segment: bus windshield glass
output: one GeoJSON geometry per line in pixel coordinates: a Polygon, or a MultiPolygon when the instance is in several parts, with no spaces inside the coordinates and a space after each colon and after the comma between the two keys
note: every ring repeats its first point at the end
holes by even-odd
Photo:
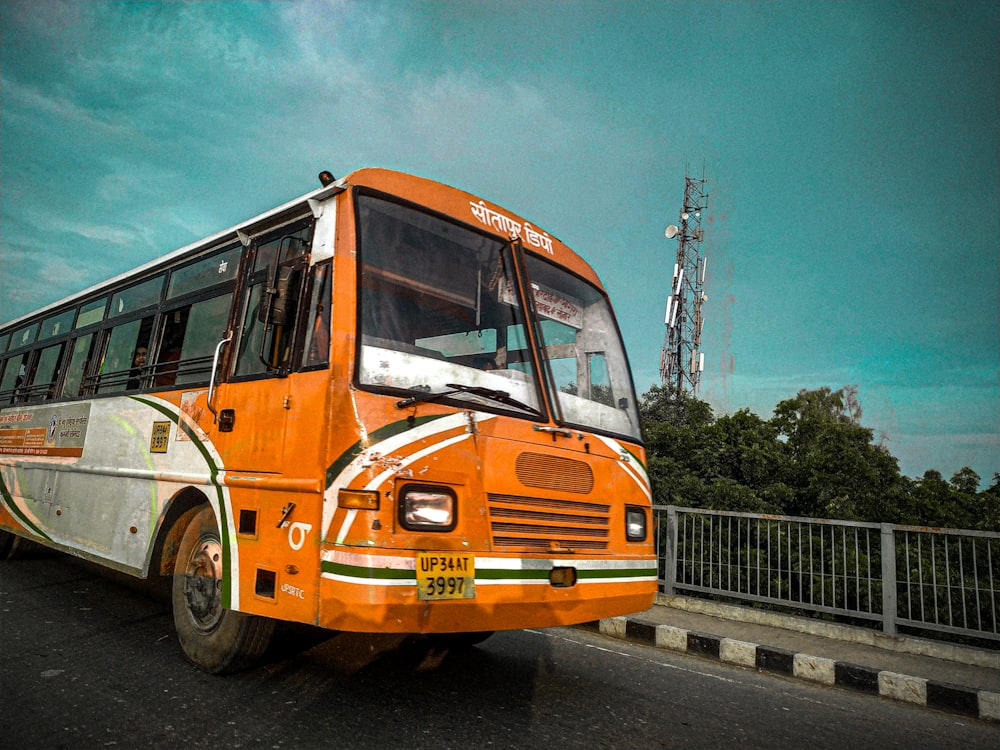
{"type": "MultiPolygon", "coordinates": [[[[415,209],[372,196],[359,196],[361,279],[361,347],[359,375],[362,385],[408,395],[400,404],[437,400],[534,417],[541,416],[540,379],[535,371],[509,244],[415,209]]],[[[570,425],[633,438],[640,438],[636,401],[624,350],[607,297],[598,289],[556,265],[531,255],[526,260],[538,319],[534,322],[551,386],[563,421],[570,425]]]]}
{"type": "Polygon", "coordinates": [[[524,314],[513,293],[515,272],[509,244],[416,209],[364,194],[358,198],[360,275],[360,333],[359,380],[362,385],[409,396],[408,403],[432,399],[537,418],[542,412],[539,382],[524,331],[524,314]]]}
{"type": "Polygon", "coordinates": [[[527,263],[538,320],[536,326],[564,424],[640,439],[640,428],[636,400],[625,353],[608,298],[600,290],[556,265],[534,256],[527,256],[527,263]]]}

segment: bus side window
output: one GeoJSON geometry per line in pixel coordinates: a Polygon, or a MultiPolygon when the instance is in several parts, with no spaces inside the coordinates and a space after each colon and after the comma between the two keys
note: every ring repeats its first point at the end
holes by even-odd
{"type": "Polygon", "coordinates": [[[292,357],[296,336],[296,328],[299,304],[305,279],[312,228],[312,223],[290,229],[286,227],[262,238],[255,247],[255,257],[253,269],[248,278],[243,304],[235,372],[237,378],[287,374],[293,365],[292,357]]]}
{"type": "Polygon", "coordinates": [[[165,313],[160,346],[153,379],[154,388],[207,382],[210,376],[214,347],[225,331],[231,300],[231,294],[223,294],[165,313]]]}
{"type": "Polygon", "coordinates": [[[2,376],[0,374],[0,406],[4,406],[13,402],[16,390],[23,383],[25,368],[24,369],[26,354],[8,357],[3,366],[2,376]]]}
{"type": "Polygon", "coordinates": [[[236,376],[244,376],[258,374],[266,372],[266,367],[260,362],[257,354],[261,345],[263,334],[263,324],[259,322],[259,311],[263,296],[264,282],[253,284],[249,291],[242,319],[240,342],[240,347],[235,372],[236,376]]]}
{"type": "Polygon", "coordinates": [[[327,364],[329,359],[331,312],[332,299],[330,290],[331,284],[329,263],[312,268],[311,295],[306,323],[305,340],[303,350],[303,367],[307,368],[327,364]]]}
{"type": "Polygon", "coordinates": [[[153,318],[149,317],[131,321],[115,327],[106,332],[106,342],[99,370],[96,376],[96,393],[111,393],[137,389],[148,372],[147,361],[149,342],[153,318]]]}
{"type": "Polygon", "coordinates": [[[74,340],[65,379],[62,388],[62,397],[76,397],[82,395],[83,378],[90,360],[94,335],[91,333],[74,340]]]}
{"type": "Polygon", "coordinates": [[[38,353],[31,366],[30,371],[22,388],[22,395],[20,399],[27,403],[37,403],[52,399],[55,395],[54,391],[56,382],[60,373],[60,365],[65,346],[64,342],[43,349],[38,353]]]}
{"type": "Polygon", "coordinates": [[[163,314],[163,324],[156,364],[154,368],[153,384],[154,388],[173,386],[176,382],[179,362],[191,306],[187,306],[163,314]]]}
{"type": "Polygon", "coordinates": [[[274,293],[269,295],[265,292],[265,304],[258,310],[258,318],[263,327],[263,340],[258,351],[259,358],[268,370],[287,370],[292,352],[299,299],[303,278],[302,270],[295,264],[279,266],[273,286],[274,293]]]}

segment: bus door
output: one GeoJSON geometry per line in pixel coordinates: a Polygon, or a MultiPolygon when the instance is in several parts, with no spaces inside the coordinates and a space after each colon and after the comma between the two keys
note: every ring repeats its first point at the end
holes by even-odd
{"type": "Polygon", "coordinates": [[[298,313],[307,275],[312,226],[311,221],[283,226],[251,240],[239,288],[233,333],[221,362],[228,361],[228,377],[223,377],[221,363],[216,373],[211,405],[217,415],[210,433],[228,471],[283,474],[286,458],[287,426],[292,398],[292,380],[289,376],[295,365],[295,352],[299,331],[298,313]]]}

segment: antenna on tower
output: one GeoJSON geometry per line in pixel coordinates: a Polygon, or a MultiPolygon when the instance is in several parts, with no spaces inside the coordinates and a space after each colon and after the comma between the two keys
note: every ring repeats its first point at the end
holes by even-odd
{"type": "Polygon", "coordinates": [[[662,384],[678,394],[684,391],[696,395],[704,365],[704,354],[701,350],[701,337],[704,321],[702,306],[707,299],[704,290],[707,259],[702,256],[704,233],[702,226],[702,215],[709,205],[705,178],[695,179],[686,174],[683,204],[677,225],[671,224],[665,230],[666,239],[677,239],[676,261],[667,299],[665,322],[666,331],[660,359],[660,372],[662,384]]]}

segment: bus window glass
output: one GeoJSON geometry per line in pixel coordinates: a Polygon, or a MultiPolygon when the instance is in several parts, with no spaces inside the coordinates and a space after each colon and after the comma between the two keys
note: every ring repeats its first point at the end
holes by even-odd
{"type": "Polygon", "coordinates": [[[81,308],[77,318],[75,328],[81,328],[103,320],[105,309],[107,305],[107,297],[84,304],[81,308]]]}
{"type": "Polygon", "coordinates": [[[164,279],[161,275],[114,294],[111,299],[111,309],[108,317],[116,317],[123,314],[132,312],[155,304],[159,301],[164,279]]]}
{"type": "Polygon", "coordinates": [[[111,393],[134,389],[139,387],[146,368],[150,330],[152,326],[152,317],[141,320],[137,319],[116,327],[110,331],[98,378],[97,389],[98,393],[111,393]]]}
{"type": "Polygon", "coordinates": [[[326,364],[329,356],[331,311],[330,264],[314,267],[312,274],[312,290],[308,314],[303,366],[309,367],[326,364]]]}
{"type": "Polygon", "coordinates": [[[81,395],[84,374],[90,357],[91,345],[95,335],[91,333],[76,339],[73,346],[62,389],[62,396],[73,397],[81,395]]]}
{"type": "Polygon", "coordinates": [[[13,401],[16,389],[23,383],[25,370],[24,369],[26,354],[23,354],[8,358],[4,363],[3,368],[2,375],[0,375],[0,406],[4,406],[9,404],[13,401]]]}
{"type": "Polygon", "coordinates": [[[215,346],[222,337],[226,326],[231,299],[230,295],[220,295],[168,313],[164,317],[164,328],[154,375],[154,386],[163,387],[208,381],[215,346]]]}
{"type": "Polygon", "coordinates": [[[66,333],[71,329],[76,310],[71,309],[50,317],[42,322],[39,335],[38,340],[41,341],[66,333]]]}
{"type": "Polygon", "coordinates": [[[266,235],[257,246],[254,268],[255,272],[267,270],[272,267],[276,257],[283,263],[303,257],[307,254],[311,238],[312,224],[304,230],[290,232],[288,227],[266,235]]]}
{"type": "Polygon", "coordinates": [[[234,280],[238,269],[242,246],[238,244],[223,251],[171,272],[166,298],[171,299],[197,290],[234,280]]]}
{"type": "Polygon", "coordinates": [[[186,331],[181,350],[181,360],[184,364],[178,374],[177,383],[208,382],[215,347],[222,338],[226,328],[232,297],[227,294],[201,301],[191,306],[186,331]]]}
{"type": "Polygon", "coordinates": [[[63,343],[44,348],[38,356],[27,384],[24,400],[29,403],[36,403],[51,399],[54,395],[54,385],[59,373],[58,369],[64,347],[63,343]]]}
{"type": "Polygon", "coordinates": [[[375,197],[359,197],[360,234],[361,351],[358,377],[363,385],[400,391],[433,392],[455,391],[451,384],[503,393],[503,401],[463,390],[446,397],[482,408],[538,413],[541,401],[531,359],[523,349],[509,346],[508,331],[523,324],[523,313],[517,301],[510,246],[454,223],[375,197]]]}
{"type": "Polygon", "coordinates": [[[527,256],[527,264],[539,319],[536,327],[553,380],[553,386],[565,423],[638,439],[640,435],[637,405],[625,352],[608,299],[599,289],[558,267],[535,256],[527,256]]]}
{"type": "Polygon", "coordinates": [[[10,334],[9,333],[0,335],[0,355],[7,351],[9,340],[10,342],[10,334]]]}
{"type": "Polygon", "coordinates": [[[288,371],[291,361],[292,346],[295,339],[296,318],[299,296],[306,277],[304,272],[313,228],[311,221],[308,225],[296,224],[287,226],[265,235],[255,248],[256,256],[243,311],[235,375],[239,377],[256,376],[288,371]],[[275,293],[270,297],[264,294],[265,288],[273,288],[275,293]]]}
{"type": "Polygon", "coordinates": [[[260,361],[258,354],[261,344],[263,332],[263,325],[258,318],[258,312],[263,294],[264,283],[257,283],[250,290],[244,312],[241,329],[240,346],[236,367],[236,376],[246,376],[266,372],[266,365],[260,361]]]}
{"type": "Polygon", "coordinates": [[[39,327],[39,323],[34,323],[21,328],[13,332],[10,347],[12,349],[16,349],[29,344],[34,343],[39,327]]]}

